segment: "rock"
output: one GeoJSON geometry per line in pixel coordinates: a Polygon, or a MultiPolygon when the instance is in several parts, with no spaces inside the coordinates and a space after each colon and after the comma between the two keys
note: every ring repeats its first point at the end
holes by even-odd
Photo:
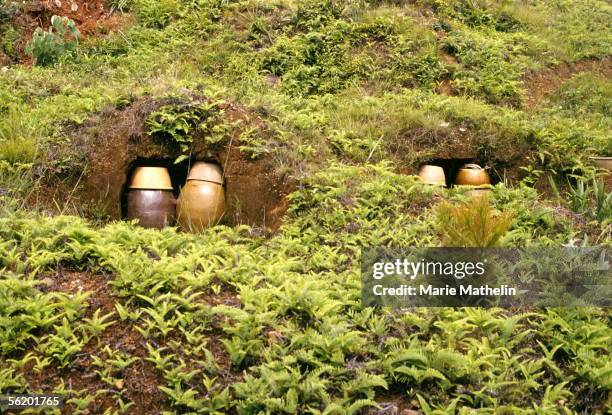
{"type": "Polygon", "coordinates": [[[8,70],[8,66],[11,62],[10,57],[5,54],[3,50],[0,49],[0,67],[3,73],[4,72],[8,70]]]}
{"type": "Polygon", "coordinates": [[[281,340],[283,339],[283,335],[279,332],[275,331],[271,331],[267,334],[270,341],[276,341],[281,340]]]}
{"type": "Polygon", "coordinates": [[[41,280],[41,282],[47,286],[50,287],[54,285],[55,283],[55,281],[51,278],[47,277],[41,280]]]}
{"type": "Polygon", "coordinates": [[[269,85],[274,86],[280,83],[281,82],[281,78],[277,76],[272,74],[269,74],[264,77],[269,85]]]}

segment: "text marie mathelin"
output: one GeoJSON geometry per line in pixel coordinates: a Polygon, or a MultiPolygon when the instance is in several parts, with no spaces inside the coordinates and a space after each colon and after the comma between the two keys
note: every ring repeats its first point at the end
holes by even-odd
{"type": "Polygon", "coordinates": [[[491,287],[487,285],[480,286],[466,285],[460,285],[459,287],[447,286],[441,287],[429,285],[421,284],[417,287],[408,285],[402,285],[394,287],[386,287],[382,285],[374,285],[373,290],[374,295],[379,296],[470,296],[517,296],[517,288],[506,285],[491,287]]]}

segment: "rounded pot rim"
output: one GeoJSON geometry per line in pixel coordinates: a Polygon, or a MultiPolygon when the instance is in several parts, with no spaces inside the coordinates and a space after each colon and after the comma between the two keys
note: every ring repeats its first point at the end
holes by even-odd
{"type": "Polygon", "coordinates": [[[223,186],[224,184],[224,182],[217,181],[208,179],[192,178],[188,178],[187,177],[186,182],[194,181],[201,182],[206,182],[215,184],[223,186]]]}
{"type": "Polygon", "coordinates": [[[135,185],[137,186],[129,186],[129,189],[138,190],[143,190],[162,191],[170,191],[174,190],[173,187],[161,187],[141,186],[135,185]]]}

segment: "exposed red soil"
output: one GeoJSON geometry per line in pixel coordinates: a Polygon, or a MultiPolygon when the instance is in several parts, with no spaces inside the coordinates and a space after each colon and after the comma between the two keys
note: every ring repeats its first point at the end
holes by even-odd
{"type": "MultiPolygon", "coordinates": [[[[90,119],[78,130],[68,146],[56,149],[49,154],[50,161],[63,155],[73,158],[79,152],[84,159],[85,170],[72,172],[74,177],[68,179],[65,172],[58,172],[51,187],[52,191],[45,196],[52,206],[52,199],[64,201],[73,197],[73,204],[80,207],[83,214],[94,211],[97,217],[104,216],[110,219],[120,219],[122,215],[121,202],[131,168],[137,163],[159,162],[172,168],[173,162],[181,153],[180,148],[172,143],[149,135],[146,131],[146,121],[150,113],[165,105],[204,102],[205,98],[195,95],[182,99],[140,99],[123,109],[109,108],[90,119]]],[[[244,128],[253,128],[261,137],[266,137],[270,132],[260,117],[245,108],[226,102],[223,106],[225,119],[230,123],[238,122],[225,140],[214,145],[208,144],[203,137],[194,136],[191,152],[191,161],[202,160],[219,164],[224,171],[226,208],[223,223],[230,225],[247,224],[274,231],[280,226],[282,217],[287,207],[286,196],[292,188],[287,179],[277,175],[274,160],[266,155],[252,160],[240,150],[240,135],[244,128]]],[[[178,197],[178,188],[174,193],[178,197]]]]}
{"type": "MultiPolygon", "coordinates": [[[[575,74],[585,72],[593,72],[601,74],[609,79],[612,75],[612,57],[608,56],[600,59],[588,59],[575,62],[564,62],[558,65],[553,66],[526,73],[522,78],[523,87],[525,92],[523,99],[523,108],[528,110],[536,106],[548,95],[554,92],[560,87],[562,83],[569,79],[575,74]]],[[[449,79],[443,79],[438,84],[436,88],[436,93],[451,96],[456,94],[449,79]]],[[[451,67],[459,64],[455,57],[440,50],[439,55],[443,63],[451,67]]]]}
{"type": "Polygon", "coordinates": [[[9,57],[1,50],[0,51],[0,68],[4,67],[10,64],[11,61],[9,57]]]}
{"type": "Polygon", "coordinates": [[[235,293],[223,290],[217,294],[212,293],[208,295],[199,297],[199,301],[203,302],[211,306],[215,306],[222,305],[234,307],[238,308],[242,305],[240,299],[235,293]]]}
{"type": "Polygon", "coordinates": [[[62,292],[75,295],[78,291],[91,293],[87,301],[89,305],[86,316],[90,317],[89,313],[93,314],[93,311],[98,310],[103,314],[107,314],[115,310],[114,301],[108,282],[112,276],[97,274],[89,274],[66,270],[60,267],[55,273],[41,277],[44,284],[38,287],[42,292],[62,292]]]}
{"type": "MultiPolygon", "coordinates": [[[[62,368],[52,365],[39,372],[34,371],[34,361],[29,361],[21,371],[27,382],[29,392],[39,391],[50,393],[63,381],[65,388],[79,392],[78,397],[95,396],[85,413],[100,414],[110,408],[119,409],[117,400],[120,396],[123,401],[133,403],[127,413],[132,414],[157,414],[171,409],[169,400],[159,387],[166,384],[161,373],[152,363],[145,360],[147,356],[147,342],[160,347],[172,340],[179,342],[185,341],[178,331],[173,331],[165,339],[147,340],[135,329],[134,322],[120,321],[115,314],[113,324],[96,337],[91,339],[66,367],[62,368]],[[113,385],[103,382],[95,371],[99,368],[93,365],[95,355],[104,361],[106,357],[104,346],[139,359],[120,372],[114,371],[111,375],[120,380],[113,385]]],[[[113,293],[108,283],[113,276],[84,272],[69,271],[61,268],[55,273],[40,275],[39,279],[43,282],[39,288],[44,292],[62,292],[68,294],[75,294],[82,291],[91,293],[87,300],[88,305],[81,318],[91,317],[97,309],[104,315],[114,311],[116,303],[121,302],[113,293]]],[[[221,389],[242,380],[243,373],[232,367],[231,358],[222,341],[223,333],[220,327],[214,327],[206,337],[206,348],[211,351],[220,370],[217,376],[216,387],[221,389]]],[[[241,303],[236,294],[227,289],[222,289],[221,293],[203,295],[198,299],[209,306],[224,305],[239,307],[241,303]]],[[[199,372],[190,382],[190,386],[196,389],[201,389],[203,377],[199,372]]],[[[74,404],[68,404],[62,409],[63,413],[72,413],[76,408],[74,404]]],[[[178,350],[178,354],[188,363],[193,357],[178,350]]],[[[205,359],[203,354],[196,358],[205,359]]]]}
{"type": "MultiPolygon", "coordinates": [[[[117,397],[121,396],[125,402],[134,402],[128,413],[133,414],[149,414],[160,413],[171,408],[163,392],[157,386],[164,384],[164,380],[151,363],[145,360],[146,350],[145,341],[130,323],[118,321],[115,317],[115,322],[107,328],[97,337],[91,339],[66,367],[62,368],[52,364],[39,372],[34,371],[34,362],[30,361],[22,370],[22,374],[27,381],[29,391],[41,391],[49,393],[63,381],[66,388],[82,392],[80,397],[97,395],[87,408],[88,413],[93,414],[103,413],[108,408],[118,409],[117,397]],[[114,377],[119,377],[121,381],[114,385],[110,385],[100,380],[99,376],[95,373],[96,367],[92,365],[93,360],[92,356],[97,356],[104,360],[106,356],[102,350],[104,346],[108,346],[113,350],[119,350],[139,359],[120,373],[115,373],[114,377]]],[[[44,283],[40,288],[43,292],[61,292],[69,294],[75,294],[80,291],[91,293],[87,300],[88,306],[82,318],[91,317],[97,309],[103,316],[115,310],[115,303],[120,301],[112,294],[108,282],[112,276],[106,275],[68,271],[60,268],[57,273],[39,276],[44,283]]],[[[63,409],[63,413],[72,413],[76,407],[72,404],[67,404],[63,409]]]]}
{"type": "MultiPolygon", "coordinates": [[[[69,365],[64,368],[59,368],[53,364],[39,373],[32,370],[33,363],[28,363],[22,372],[28,383],[30,391],[40,390],[50,393],[62,380],[67,388],[82,392],[81,397],[91,396],[102,391],[87,408],[90,414],[102,413],[108,408],[119,409],[115,398],[120,395],[124,401],[134,403],[129,412],[133,414],[147,414],[160,413],[170,407],[163,392],[158,389],[158,385],[164,385],[164,380],[151,363],[144,360],[146,349],[142,337],[129,324],[121,323],[116,323],[102,333],[99,340],[95,339],[86,345],[83,351],[77,354],[69,365]],[[102,381],[95,372],[96,367],[92,365],[94,355],[104,359],[105,355],[101,350],[107,344],[112,350],[119,350],[140,358],[120,373],[113,376],[119,377],[121,381],[114,385],[110,385],[102,381]]],[[[65,413],[72,413],[74,405],[67,405],[64,409],[65,413]]]]}
{"type": "Polygon", "coordinates": [[[90,36],[97,36],[104,35],[127,25],[132,19],[131,15],[113,11],[104,0],[25,0],[21,8],[13,19],[11,23],[21,31],[21,38],[14,47],[24,63],[31,63],[30,57],[24,56],[24,49],[36,28],[41,27],[45,30],[49,29],[51,17],[55,15],[67,17],[74,20],[81,34],[81,38],[85,39],[90,36]]]}
{"type": "Polygon", "coordinates": [[[601,59],[591,59],[570,63],[565,62],[555,66],[546,68],[526,74],[523,78],[523,85],[525,90],[524,105],[524,109],[529,109],[534,107],[548,95],[558,90],[562,83],[569,79],[575,74],[583,72],[593,72],[601,74],[608,78],[612,77],[612,57],[608,56],[601,59]]]}
{"type": "Polygon", "coordinates": [[[366,412],[367,415],[420,415],[424,414],[419,409],[418,403],[416,400],[412,401],[408,401],[406,393],[400,390],[392,390],[388,391],[384,391],[377,395],[375,399],[381,408],[379,409],[371,409],[366,412]]]}
{"type": "Polygon", "coordinates": [[[391,156],[401,163],[402,173],[415,172],[419,165],[413,162],[424,159],[429,159],[440,158],[438,159],[465,158],[472,159],[477,157],[476,146],[477,137],[470,133],[464,128],[461,130],[455,126],[440,127],[436,129],[422,128],[416,128],[403,132],[399,133],[397,139],[392,141],[389,145],[388,149],[391,156]]]}

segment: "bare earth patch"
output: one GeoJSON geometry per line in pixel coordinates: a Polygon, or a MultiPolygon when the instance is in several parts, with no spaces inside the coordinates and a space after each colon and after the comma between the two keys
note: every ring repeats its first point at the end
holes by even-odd
{"type": "Polygon", "coordinates": [[[547,68],[526,74],[523,78],[523,83],[526,94],[524,98],[524,108],[529,109],[534,107],[548,95],[556,91],[561,85],[565,81],[571,78],[575,74],[583,72],[593,72],[601,74],[608,78],[612,77],[612,57],[609,56],[601,59],[590,59],[572,63],[562,63],[556,66],[547,68]]]}

